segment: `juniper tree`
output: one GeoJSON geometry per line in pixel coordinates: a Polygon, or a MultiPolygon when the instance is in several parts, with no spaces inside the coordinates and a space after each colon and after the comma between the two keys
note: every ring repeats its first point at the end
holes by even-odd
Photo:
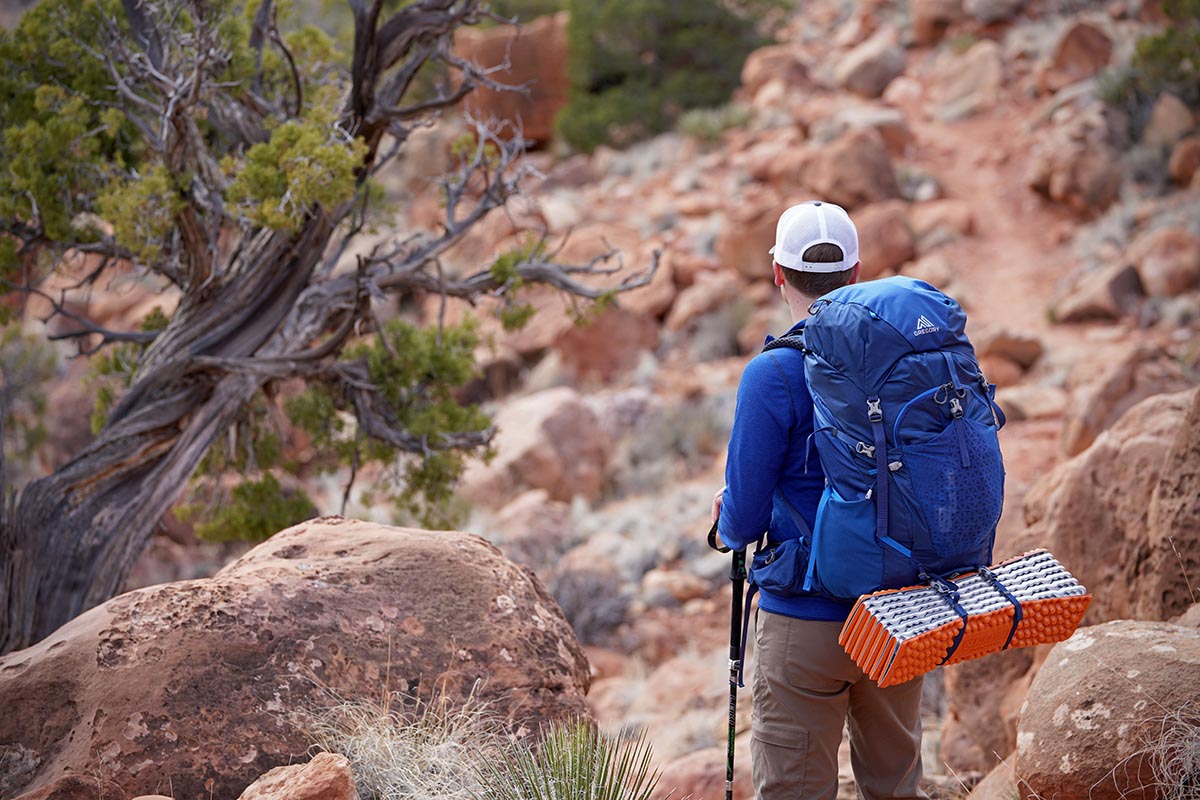
{"type": "MultiPolygon", "coordinates": [[[[557,264],[542,247],[529,247],[471,273],[444,270],[442,256],[476,224],[519,191],[521,140],[480,124],[439,186],[445,215],[438,232],[387,241],[340,269],[349,241],[362,232],[376,200],[370,180],[386,162],[403,157],[411,133],[482,83],[498,87],[495,74],[454,55],[452,32],[490,15],[479,0],[350,0],[354,42],[343,57],[332,38],[313,27],[281,24],[273,0],[58,0],[29,10],[17,29],[0,37],[0,287],[17,297],[41,294],[81,353],[97,359],[110,380],[102,386],[94,441],[55,472],[30,482],[0,505],[0,653],[31,644],[82,611],[116,594],[156,525],[201,466],[245,468],[278,455],[256,423],[279,404],[275,389],[285,381],[307,387],[287,405],[318,447],[353,464],[407,455],[410,495],[443,501],[468,452],[487,446],[493,430],[479,409],[458,403],[449,388],[465,379],[474,342],[471,330],[379,320],[382,299],[430,292],[470,300],[538,281],[593,301],[646,281],[648,274],[600,285],[589,276],[616,272],[608,252],[580,265],[557,264]],[[178,290],[179,304],[169,315],[158,312],[130,331],[104,328],[41,287],[48,273],[65,264],[88,266],[80,285],[96,285],[115,267],[157,275],[178,290]]],[[[268,475],[247,489],[250,502],[277,494],[268,475]]]]}

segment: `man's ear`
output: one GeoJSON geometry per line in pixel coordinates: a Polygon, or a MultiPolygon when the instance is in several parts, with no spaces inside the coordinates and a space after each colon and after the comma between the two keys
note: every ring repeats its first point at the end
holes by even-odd
{"type": "Polygon", "coordinates": [[[782,268],[777,262],[773,262],[773,266],[774,284],[778,287],[783,287],[785,280],[782,268]]]}
{"type": "Polygon", "coordinates": [[[853,284],[858,282],[860,277],[861,271],[861,260],[854,265],[852,275],[849,284],[853,284]]]}

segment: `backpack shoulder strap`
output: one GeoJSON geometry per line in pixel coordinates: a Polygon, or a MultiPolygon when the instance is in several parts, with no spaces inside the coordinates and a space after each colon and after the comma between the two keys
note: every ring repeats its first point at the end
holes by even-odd
{"type": "Polygon", "coordinates": [[[775,338],[765,344],[761,351],[764,352],[779,348],[788,348],[798,350],[803,352],[805,350],[802,332],[801,333],[775,338]]]}

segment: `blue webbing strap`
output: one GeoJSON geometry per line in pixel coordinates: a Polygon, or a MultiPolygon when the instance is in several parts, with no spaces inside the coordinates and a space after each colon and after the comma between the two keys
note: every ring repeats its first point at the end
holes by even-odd
{"type": "Polygon", "coordinates": [[[867,406],[868,418],[872,425],[876,466],[875,502],[876,506],[876,538],[882,541],[889,538],[888,517],[888,495],[889,473],[887,461],[886,443],[880,397],[867,397],[867,406]]]}
{"type": "Polygon", "coordinates": [[[992,571],[981,565],[978,569],[979,574],[1012,604],[1014,608],[1014,614],[1011,629],[1001,650],[1008,649],[1020,623],[1023,618],[1023,609],[1019,600],[1009,591],[992,571]]]}
{"type": "Polygon", "coordinates": [[[968,614],[959,602],[959,594],[954,584],[939,576],[921,572],[919,577],[930,584],[946,601],[961,619],[963,624],[951,644],[946,654],[938,665],[944,664],[951,658],[961,643],[966,631],[968,622],[968,614]]]}

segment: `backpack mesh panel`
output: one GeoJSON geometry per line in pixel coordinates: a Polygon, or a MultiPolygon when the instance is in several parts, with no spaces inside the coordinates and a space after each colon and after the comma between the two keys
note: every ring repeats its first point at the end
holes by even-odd
{"type": "Polygon", "coordinates": [[[995,442],[995,432],[984,426],[970,421],[954,422],[930,442],[905,449],[904,465],[911,473],[914,490],[925,514],[933,549],[947,568],[961,566],[981,557],[978,550],[980,541],[988,541],[999,519],[1003,502],[1003,468],[995,442]],[[969,467],[962,466],[955,427],[963,428],[971,463],[969,467]]]}

